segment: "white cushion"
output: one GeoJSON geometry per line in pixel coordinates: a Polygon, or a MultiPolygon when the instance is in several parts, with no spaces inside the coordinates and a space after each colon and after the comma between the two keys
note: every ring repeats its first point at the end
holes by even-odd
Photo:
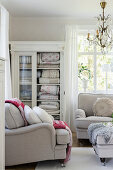
{"type": "Polygon", "coordinates": [[[42,122],[38,116],[35,112],[35,111],[31,109],[28,105],[25,105],[24,110],[26,119],[30,125],[33,124],[41,123],[42,122]]]}
{"type": "Polygon", "coordinates": [[[49,114],[44,110],[39,107],[35,106],[33,109],[38,116],[41,120],[42,122],[47,123],[53,124],[53,118],[51,118],[49,114]]]}
{"type": "Polygon", "coordinates": [[[108,117],[106,116],[111,117],[112,116],[113,110],[113,101],[111,99],[107,98],[98,98],[94,104],[93,107],[93,111],[96,116],[105,116],[108,117]]]}

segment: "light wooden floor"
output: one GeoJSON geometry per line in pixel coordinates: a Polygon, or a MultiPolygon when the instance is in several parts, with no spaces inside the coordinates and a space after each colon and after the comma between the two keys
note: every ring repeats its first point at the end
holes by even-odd
{"type": "MultiPolygon", "coordinates": [[[[28,164],[16,166],[10,167],[6,167],[5,170],[35,170],[36,164],[38,163],[31,163],[33,164],[28,164]]],[[[90,145],[89,140],[82,140],[78,141],[76,137],[76,135],[77,134],[73,133],[73,147],[91,147],[91,143],[90,145]]]]}

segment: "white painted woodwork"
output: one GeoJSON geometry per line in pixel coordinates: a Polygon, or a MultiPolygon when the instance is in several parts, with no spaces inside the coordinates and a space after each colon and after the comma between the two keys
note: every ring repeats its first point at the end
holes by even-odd
{"type": "MultiPolygon", "coordinates": [[[[27,84],[31,84],[32,86],[32,100],[30,100],[28,101],[33,103],[32,104],[31,108],[37,105],[37,101],[41,101],[42,100],[37,100],[37,86],[41,85],[39,84],[37,84],[37,52],[59,52],[60,54],[60,68],[57,69],[60,70],[60,84],[56,84],[60,86],[60,100],[56,100],[60,102],[60,120],[63,120],[64,98],[64,42],[50,41],[34,41],[36,42],[30,41],[31,42],[23,41],[19,42],[13,41],[15,42],[10,42],[11,46],[11,54],[12,72],[12,81],[13,93],[13,97],[17,97],[18,98],[20,97],[19,92],[20,83],[19,80],[19,56],[31,56],[32,58],[32,67],[31,65],[32,73],[32,82],[27,84]]],[[[23,100],[23,102],[25,102],[29,100],[23,100]]],[[[48,68],[43,68],[46,69],[50,69],[48,68]]]]}
{"type": "Polygon", "coordinates": [[[5,115],[4,102],[5,94],[4,96],[5,90],[5,75],[4,71],[5,65],[4,67],[5,62],[5,60],[4,62],[1,58],[0,61],[0,170],[4,170],[5,168],[5,148],[4,150],[5,144],[5,129],[4,131],[5,127],[5,115]]]}

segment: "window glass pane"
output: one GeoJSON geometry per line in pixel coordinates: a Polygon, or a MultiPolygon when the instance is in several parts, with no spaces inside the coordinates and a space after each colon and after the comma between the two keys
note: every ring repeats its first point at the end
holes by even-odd
{"type": "Polygon", "coordinates": [[[94,63],[93,58],[93,56],[91,55],[79,55],[78,58],[78,71],[80,74],[79,73],[78,85],[79,91],[85,91],[83,81],[83,79],[87,79],[88,80],[88,84],[86,90],[88,91],[92,91],[94,89],[93,80],[93,71],[94,73],[93,68],[94,63]],[[82,71],[82,70],[83,66],[85,70],[82,71]]]}
{"type": "Polygon", "coordinates": [[[89,45],[89,43],[87,39],[87,34],[85,35],[79,35],[78,38],[78,52],[93,52],[93,45],[89,45]]]}
{"type": "Polygon", "coordinates": [[[97,73],[96,71],[97,75],[97,90],[106,90],[106,82],[107,84],[107,88],[110,89],[112,88],[113,80],[112,82],[113,76],[113,70],[111,69],[111,65],[113,62],[113,56],[109,55],[98,55],[97,58],[97,73]]]}

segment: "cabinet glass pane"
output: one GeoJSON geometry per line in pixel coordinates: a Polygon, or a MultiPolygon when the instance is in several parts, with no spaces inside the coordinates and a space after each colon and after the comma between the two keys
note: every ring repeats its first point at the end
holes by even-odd
{"type": "Polygon", "coordinates": [[[28,105],[31,106],[32,102],[32,56],[19,56],[19,64],[20,70],[19,68],[20,72],[19,74],[20,88],[20,98],[26,105],[26,101],[28,105]]]}

